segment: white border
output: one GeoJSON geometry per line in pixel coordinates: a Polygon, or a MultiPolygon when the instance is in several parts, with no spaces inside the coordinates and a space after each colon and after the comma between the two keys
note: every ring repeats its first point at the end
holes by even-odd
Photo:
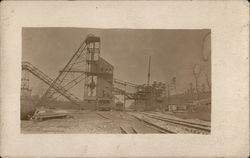
{"type": "Polygon", "coordinates": [[[175,2],[171,1],[149,2],[122,1],[76,2],[23,2],[11,1],[1,3],[1,40],[2,44],[1,49],[1,118],[1,147],[3,156],[77,156],[193,156],[248,156],[248,114],[249,106],[248,89],[249,85],[248,80],[248,55],[249,45],[248,6],[242,1],[213,1],[197,2],[183,1],[175,2]],[[20,102],[21,52],[21,31],[22,27],[83,27],[106,28],[128,28],[181,29],[191,29],[212,28],[212,133],[208,136],[187,134],[187,135],[100,135],[68,134],[20,134],[20,125],[19,114],[20,102]]]}

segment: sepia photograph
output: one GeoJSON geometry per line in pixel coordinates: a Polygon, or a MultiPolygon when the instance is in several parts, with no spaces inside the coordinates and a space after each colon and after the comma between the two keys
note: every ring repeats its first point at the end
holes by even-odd
{"type": "Polygon", "coordinates": [[[139,157],[243,157],[249,156],[249,4],[242,1],[135,1],[54,1],[6,1],[1,3],[0,52],[1,72],[0,95],[0,156],[5,157],[139,157]]]}
{"type": "Polygon", "coordinates": [[[211,129],[211,29],[110,29],[88,28],[56,27],[22,27],[22,68],[20,105],[21,133],[25,134],[44,133],[61,133],[106,134],[197,134],[210,135],[211,129]]]}

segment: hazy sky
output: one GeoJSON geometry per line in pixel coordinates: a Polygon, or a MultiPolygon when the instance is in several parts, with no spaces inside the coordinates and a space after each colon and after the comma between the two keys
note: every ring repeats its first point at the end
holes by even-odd
{"type": "MultiPolygon", "coordinates": [[[[139,84],[143,84],[147,82],[148,59],[151,54],[151,81],[155,81],[168,82],[172,77],[176,77],[177,85],[177,91],[181,92],[186,88],[190,82],[194,82],[194,77],[192,73],[192,67],[197,64],[205,65],[206,70],[210,71],[210,57],[207,63],[202,61],[202,44],[204,36],[210,31],[205,29],[199,30],[162,30],[140,29],[102,29],[80,28],[23,28],[22,35],[23,39],[22,48],[22,60],[30,62],[52,78],[56,78],[59,72],[78,48],[87,35],[91,33],[101,38],[101,56],[115,66],[114,77],[123,80],[139,84]]],[[[203,53],[210,54],[210,36],[205,41],[203,53]]]]}

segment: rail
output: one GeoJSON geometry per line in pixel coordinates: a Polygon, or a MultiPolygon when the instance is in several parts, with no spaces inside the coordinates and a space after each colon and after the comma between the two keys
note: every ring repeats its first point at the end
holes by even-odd
{"type": "Polygon", "coordinates": [[[161,116],[153,115],[155,114],[150,114],[146,112],[142,112],[142,114],[148,117],[159,120],[164,121],[171,124],[176,125],[178,127],[184,128],[186,130],[192,133],[197,133],[206,134],[210,133],[211,129],[211,126],[206,125],[199,123],[201,124],[197,123],[191,122],[178,119],[172,119],[161,116]]]}

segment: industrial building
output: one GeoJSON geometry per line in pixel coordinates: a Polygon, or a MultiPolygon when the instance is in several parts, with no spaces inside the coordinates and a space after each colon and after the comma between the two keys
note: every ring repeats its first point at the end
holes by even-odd
{"type": "MultiPolygon", "coordinates": [[[[124,102],[127,100],[134,100],[135,110],[143,111],[146,110],[152,110],[157,107],[154,106],[157,99],[156,97],[162,95],[164,90],[160,92],[162,94],[158,94],[157,88],[162,88],[163,84],[156,84],[156,81],[153,85],[149,85],[150,73],[150,59],[149,61],[148,84],[141,85],[137,85],[116,79],[114,79],[114,73],[115,69],[113,65],[101,57],[100,44],[100,37],[89,35],[85,40],[76,53],[71,58],[63,69],[58,72],[60,72],[57,78],[53,80],[49,77],[43,72],[34,66],[27,62],[23,62],[22,67],[23,73],[27,75],[29,72],[31,73],[46,83],[49,87],[48,89],[35,106],[38,107],[43,106],[47,106],[53,98],[54,95],[58,93],[66,98],[74,104],[78,104],[81,109],[97,109],[102,106],[107,107],[108,105],[110,109],[114,108],[114,103],[115,95],[124,95],[124,102]],[[73,95],[70,91],[71,87],[78,86],[76,85],[84,79],[84,97],[81,99],[73,95]],[[65,79],[72,74],[76,75],[76,77],[70,81],[65,79]],[[133,92],[128,92],[126,87],[131,87],[134,89],[133,92]]],[[[22,87],[22,95],[26,94],[26,90],[22,87]]],[[[120,106],[122,101],[119,101],[120,106]]]]}

